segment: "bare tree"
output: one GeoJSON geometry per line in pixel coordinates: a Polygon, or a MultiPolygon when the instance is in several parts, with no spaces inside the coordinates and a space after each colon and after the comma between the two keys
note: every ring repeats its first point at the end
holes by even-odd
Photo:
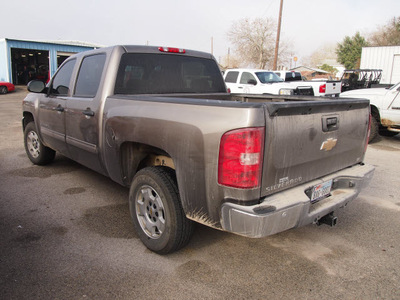
{"type": "Polygon", "coordinates": [[[380,26],[377,31],[373,32],[369,38],[368,41],[371,46],[396,46],[400,45],[400,17],[394,17],[384,26],[380,26]]]}
{"type": "Polygon", "coordinates": [[[244,65],[265,69],[266,65],[271,65],[274,57],[276,26],[276,22],[269,18],[267,19],[257,18],[253,20],[246,18],[233,23],[228,33],[228,37],[235,47],[235,55],[242,61],[244,65]]]}

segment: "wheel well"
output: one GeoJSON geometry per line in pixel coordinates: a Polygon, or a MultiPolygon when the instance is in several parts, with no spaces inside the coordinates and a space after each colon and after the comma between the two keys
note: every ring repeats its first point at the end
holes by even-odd
{"type": "Polygon", "coordinates": [[[122,144],[120,150],[121,160],[121,169],[123,173],[125,184],[130,185],[135,174],[140,170],[147,167],[152,166],[165,166],[175,170],[175,166],[173,161],[170,155],[162,149],[144,144],[137,143],[131,142],[127,142],[122,144]]]}
{"type": "Polygon", "coordinates": [[[31,122],[34,122],[34,119],[32,114],[28,112],[24,112],[23,115],[23,130],[25,130],[26,125],[31,122]]]}
{"type": "Polygon", "coordinates": [[[380,116],[379,111],[377,107],[373,105],[370,105],[371,111],[372,118],[373,116],[378,122],[379,124],[380,122],[380,116]]]}

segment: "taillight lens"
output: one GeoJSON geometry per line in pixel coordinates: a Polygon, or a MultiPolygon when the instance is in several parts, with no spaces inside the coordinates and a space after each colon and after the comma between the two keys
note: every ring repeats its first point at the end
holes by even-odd
{"type": "Polygon", "coordinates": [[[218,170],[218,183],[222,185],[238,188],[246,189],[259,187],[261,183],[261,175],[263,158],[264,140],[264,127],[257,127],[255,128],[247,128],[230,131],[224,134],[221,139],[219,155],[218,170]]]}
{"type": "Polygon", "coordinates": [[[158,47],[159,51],[163,52],[174,53],[180,53],[182,54],[186,52],[186,50],[184,49],[179,48],[165,47],[158,47]]]}
{"type": "Polygon", "coordinates": [[[326,91],[326,84],[321,84],[323,85],[320,85],[319,89],[319,93],[325,93],[326,91]]]}

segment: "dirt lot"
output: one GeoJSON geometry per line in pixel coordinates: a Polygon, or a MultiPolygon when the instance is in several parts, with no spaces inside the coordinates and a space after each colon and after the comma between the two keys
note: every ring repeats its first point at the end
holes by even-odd
{"type": "Polygon", "coordinates": [[[180,252],[165,256],[159,256],[147,250],[133,232],[127,204],[128,191],[108,179],[61,156],[57,156],[53,164],[43,167],[32,165],[24,153],[21,123],[21,102],[26,92],[20,86],[16,93],[0,96],[0,294],[2,299],[245,299],[400,299],[400,190],[399,177],[400,155],[400,137],[382,138],[368,147],[366,162],[376,166],[375,176],[369,187],[344,210],[338,211],[338,225],[334,227],[311,225],[262,239],[249,239],[198,225],[190,244],[180,252]]]}

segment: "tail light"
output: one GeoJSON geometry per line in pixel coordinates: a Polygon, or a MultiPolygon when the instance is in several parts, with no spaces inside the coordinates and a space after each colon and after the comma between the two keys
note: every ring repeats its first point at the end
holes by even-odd
{"type": "Polygon", "coordinates": [[[165,47],[158,47],[159,51],[163,52],[174,53],[182,53],[182,54],[186,52],[186,50],[184,49],[179,48],[165,47]]]}
{"type": "Polygon", "coordinates": [[[319,89],[319,93],[325,93],[326,91],[326,84],[321,84],[323,85],[320,85],[319,89]]]}
{"type": "Polygon", "coordinates": [[[222,185],[243,189],[247,189],[259,187],[261,183],[261,175],[263,158],[264,142],[264,127],[257,127],[255,128],[247,128],[230,131],[224,134],[221,139],[219,155],[218,170],[218,183],[222,185]]]}

